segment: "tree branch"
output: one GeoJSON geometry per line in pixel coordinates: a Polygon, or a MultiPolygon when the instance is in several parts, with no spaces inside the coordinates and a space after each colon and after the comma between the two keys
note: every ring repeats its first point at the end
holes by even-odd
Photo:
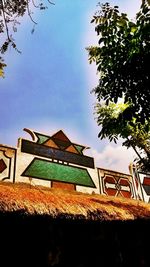
{"type": "Polygon", "coordinates": [[[132,142],[129,141],[131,140],[127,137],[128,142],[130,143],[132,147],[135,152],[139,158],[143,163],[144,165],[144,160],[143,159],[138,152],[136,148],[132,143],[132,142]]]}
{"type": "Polygon", "coordinates": [[[55,3],[54,3],[49,0],[47,0],[50,4],[55,5],[55,3]]]}
{"type": "Polygon", "coordinates": [[[0,0],[2,8],[3,17],[6,30],[7,37],[9,42],[11,42],[10,35],[9,37],[9,32],[6,19],[5,14],[5,9],[4,5],[3,0],[0,0]]]}
{"type": "Polygon", "coordinates": [[[39,5],[36,5],[34,1],[35,0],[32,0],[32,3],[35,8],[39,8],[39,5]]]}
{"type": "Polygon", "coordinates": [[[34,24],[36,24],[38,23],[34,21],[31,15],[29,7],[29,0],[27,2],[27,8],[28,14],[31,20],[34,24]]]}

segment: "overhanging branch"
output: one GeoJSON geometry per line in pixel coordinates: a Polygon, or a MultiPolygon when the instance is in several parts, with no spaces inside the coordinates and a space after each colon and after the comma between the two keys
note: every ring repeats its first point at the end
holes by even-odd
{"type": "Polygon", "coordinates": [[[2,9],[3,17],[6,31],[7,37],[9,42],[11,42],[10,35],[9,37],[9,32],[7,22],[5,14],[5,9],[4,5],[3,0],[0,0],[2,9]]]}

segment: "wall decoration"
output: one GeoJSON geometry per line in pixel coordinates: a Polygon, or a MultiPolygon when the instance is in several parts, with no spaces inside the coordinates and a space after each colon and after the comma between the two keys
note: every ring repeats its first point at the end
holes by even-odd
{"type": "Polygon", "coordinates": [[[7,166],[2,158],[1,160],[0,158],[0,173],[2,173],[7,167],[7,166]]]}
{"type": "Polygon", "coordinates": [[[142,187],[141,181],[138,170],[137,169],[135,164],[131,163],[129,166],[129,170],[131,174],[133,179],[133,183],[135,190],[135,198],[143,201],[144,199],[144,197],[142,187]]]}
{"type": "Polygon", "coordinates": [[[76,149],[76,152],[68,151],[67,152],[68,147],[67,146],[65,150],[63,145],[62,147],[60,144],[59,148],[56,148],[48,146],[44,144],[38,144],[30,141],[24,140],[22,140],[21,148],[21,152],[22,152],[47,158],[56,160],[70,163],[74,164],[91,168],[94,168],[94,163],[93,158],[79,154],[76,149]]]}
{"type": "Polygon", "coordinates": [[[58,188],[69,190],[76,190],[82,192],[93,194],[102,194],[112,196],[118,196],[143,200],[148,202],[150,197],[150,175],[142,177],[143,174],[136,173],[136,169],[131,168],[131,175],[100,168],[95,168],[94,163],[94,158],[84,155],[84,151],[90,147],[74,143],[68,138],[62,130],[61,130],[50,136],[26,128],[24,129],[31,137],[26,139],[19,138],[17,148],[8,147],[4,145],[0,145],[0,181],[23,182],[35,186],[42,185],[42,186],[58,188]]]}
{"type": "Polygon", "coordinates": [[[90,157],[83,154],[83,152],[86,148],[85,146],[79,145],[71,142],[62,130],[58,131],[58,132],[51,136],[46,135],[32,131],[28,129],[24,129],[29,133],[32,138],[32,141],[23,139],[20,139],[19,143],[19,147],[17,155],[17,159],[18,164],[17,171],[17,177],[21,180],[29,178],[43,180],[51,182],[51,186],[59,187],[59,181],[61,189],[64,182],[64,187],[68,188],[68,183],[74,185],[70,188],[75,189],[77,185],[94,188],[96,188],[88,169],[94,169],[94,159],[90,157]]]}
{"type": "Polygon", "coordinates": [[[138,172],[137,170],[137,173],[138,177],[141,190],[141,200],[145,201],[146,202],[150,202],[150,173],[138,172]]]}
{"type": "Polygon", "coordinates": [[[134,198],[135,196],[134,188],[132,183],[132,179],[131,175],[129,175],[113,171],[102,169],[98,168],[99,175],[100,179],[101,193],[104,194],[112,196],[117,196],[129,198],[134,198]]]}
{"type": "Polygon", "coordinates": [[[61,163],[52,162],[44,159],[40,159],[35,157],[30,164],[22,174],[22,176],[25,176],[35,178],[48,180],[55,181],[60,181],[66,183],[71,183],[77,185],[81,185],[94,188],[95,186],[88,172],[85,168],[81,168],[74,166],[61,164],[61,163]]]}
{"type": "Polygon", "coordinates": [[[15,174],[16,160],[16,150],[15,148],[11,148],[3,145],[0,145],[0,181],[9,180],[13,182],[14,182],[15,178],[15,174]]]}

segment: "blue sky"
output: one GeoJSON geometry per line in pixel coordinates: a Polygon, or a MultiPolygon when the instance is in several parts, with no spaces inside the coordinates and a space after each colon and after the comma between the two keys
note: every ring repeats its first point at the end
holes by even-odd
{"type": "MultiPolygon", "coordinates": [[[[0,129],[0,143],[13,146],[16,146],[18,137],[27,137],[26,133],[22,132],[24,127],[28,128],[51,135],[61,128],[68,136],[74,142],[80,143],[91,147],[91,155],[95,157],[97,166],[109,168],[127,172],[128,168],[128,164],[132,157],[132,151],[127,151],[121,147],[121,143],[117,145],[111,144],[106,140],[101,142],[98,138],[98,128],[93,114],[94,96],[90,94],[91,89],[96,85],[98,78],[96,74],[95,66],[89,65],[87,52],[85,47],[96,43],[96,35],[94,32],[94,25],[90,24],[90,21],[95,12],[98,1],[92,0],[55,0],[55,6],[49,6],[48,10],[42,12],[34,11],[33,18],[38,22],[33,35],[31,32],[33,25],[27,16],[22,19],[21,26],[18,26],[18,32],[14,35],[18,48],[23,52],[20,54],[16,53],[13,49],[9,49],[6,58],[7,67],[5,70],[5,78],[0,80],[0,98],[1,102],[0,109],[1,118],[0,129]]],[[[120,6],[120,11],[128,13],[130,17],[134,17],[140,5],[141,0],[114,0],[109,3],[120,6]]]]}

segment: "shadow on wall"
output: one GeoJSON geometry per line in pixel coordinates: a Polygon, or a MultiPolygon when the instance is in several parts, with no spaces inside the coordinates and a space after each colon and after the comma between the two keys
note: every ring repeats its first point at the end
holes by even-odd
{"type": "Polygon", "coordinates": [[[8,214],[0,213],[1,237],[0,266],[19,266],[46,267],[50,266],[61,267],[94,267],[113,266],[117,267],[132,266],[137,267],[146,266],[150,266],[149,247],[146,245],[150,238],[150,233],[149,229],[150,225],[150,221],[142,220],[123,222],[119,222],[115,221],[111,222],[92,222],[62,219],[62,218],[54,220],[47,216],[26,216],[19,214],[8,214]]]}

